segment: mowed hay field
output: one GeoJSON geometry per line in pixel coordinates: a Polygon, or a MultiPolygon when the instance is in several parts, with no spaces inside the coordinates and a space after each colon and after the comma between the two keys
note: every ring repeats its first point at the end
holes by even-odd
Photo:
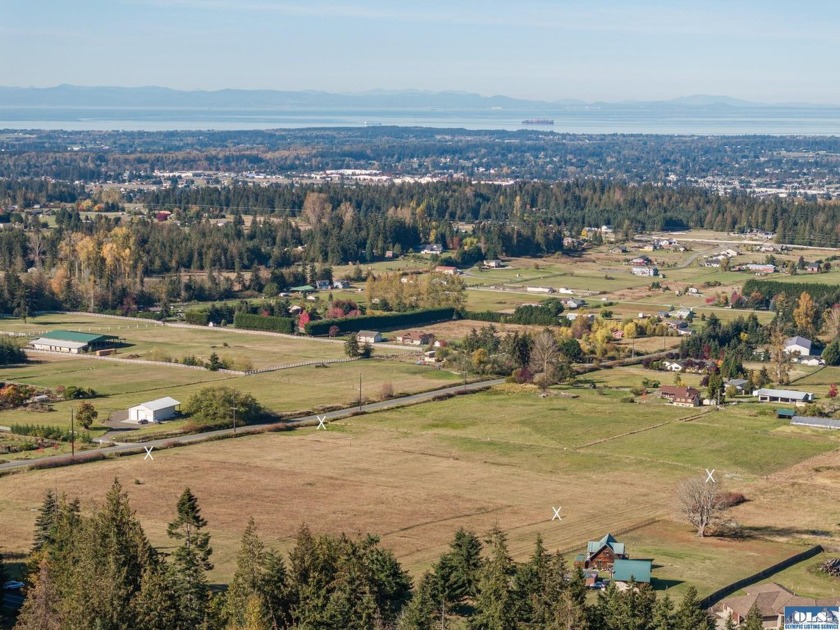
{"type": "Polygon", "coordinates": [[[740,405],[721,411],[676,408],[657,402],[621,404],[621,390],[559,389],[543,400],[534,391],[505,386],[492,391],[334,422],[327,431],[310,429],[246,437],[157,452],[153,462],[137,456],[68,468],[15,474],[0,478],[0,521],[6,551],[25,551],[31,543],[33,512],[48,487],[81,498],[86,506],[101,501],[112,479],[119,476],[154,544],[168,546],[165,530],[181,490],[187,485],[198,495],[216,547],[214,580],[226,581],[233,572],[238,539],[251,514],[270,545],[287,550],[298,527],[305,522],[316,532],[375,533],[415,576],[430,565],[446,547],[458,526],[484,532],[496,522],[508,532],[511,552],[520,561],[530,553],[537,533],[543,536],[548,547],[570,553],[591,538],[632,529],[625,536],[632,557],[654,557],[658,587],[672,587],[678,596],[691,583],[706,593],[803,549],[800,542],[813,539],[813,529],[830,530],[840,519],[840,505],[825,499],[840,487],[839,439],[830,434],[793,430],[771,417],[763,405],[740,405]],[[744,491],[750,501],[732,512],[749,534],[742,540],[697,539],[689,527],[674,520],[674,488],[682,478],[703,475],[707,467],[732,490],[744,491]],[[796,513],[797,528],[783,529],[785,517],[796,513]],[[562,521],[552,520],[554,507],[561,508],[562,521]]]}

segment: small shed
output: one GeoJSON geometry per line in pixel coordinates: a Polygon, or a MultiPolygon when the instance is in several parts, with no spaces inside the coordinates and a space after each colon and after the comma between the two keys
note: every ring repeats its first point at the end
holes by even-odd
{"type": "Polygon", "coordinates": [[[129,408],[128,422],[141,423],[150,422],[157,423],[173,417],[178,413],[180,402],[170,397],[166,397],[146,402],[133,407],[129,408]]]}

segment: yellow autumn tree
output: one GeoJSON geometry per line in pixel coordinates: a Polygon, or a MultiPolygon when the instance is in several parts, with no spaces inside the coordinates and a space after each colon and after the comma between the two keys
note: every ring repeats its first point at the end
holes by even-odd
{"type": "Polygon", "coordinates": [[[817,310],[814,301],[808,292],[802,292],[799,297],[797,304],[793,312],[794,321],[798,329],[805,334],[812,336],[816,333],[817,310]]]}

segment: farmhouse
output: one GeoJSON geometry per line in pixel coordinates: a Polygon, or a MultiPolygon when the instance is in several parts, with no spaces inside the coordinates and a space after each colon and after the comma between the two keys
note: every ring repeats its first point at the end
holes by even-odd
{"type": "Polygon", "coordinates": [[[53,330],[36,339],[30,341],[28,345],[34,349],[75,354],[84,353],[113,346],[117,337],[112,335],[92,334],[63,330],[53,330]]]}
{"type": "Polygon", "coordinates": [[[639,560],[617,559],[613,567],[612,578],[615,583],[626,583],[632,580],[638,583],[645,583],[649,584],[651,582],[652,560],[639,560]]]}
{"type": "Polygon", "coordinates": [[[795,336],[785,340],[784,352],[791,354],[798,353],[799,356],[810,356],[812,344],[811,340],[800,336],[795,336]]]}
{"type": "Polygon", "coordinates": [[[133,407],[129,408],[128,422],[139,423],[144,423],[148,422],[157,423],[173,417],[177,415],[180,402],[170,397],[165,397],[156,400],[145,402],[133,407]]]}
{"type": "Polygon", "coordinates": [[[799,606],[824,608],[833,614],[837,614],[835,609],[840,605],[840,598],[807,598],[798,596],[787,588],[776,583],[770,583],[747,587],[745,595],[725,598],[710,611],[723,621],[731,617],[736,624],[743,623],[753,606],[757,607],[761,615],[764,629],[778,629],[783,627],[785,606],[799,606]]]}
{"type": "Polygon", "coordinates": [[[495,259],[485,260],[483,264],[484,267],[497,269],[499,268],[503,268],[504,266],[501,260],[495,259]]]}
{"type": "Polygon", "coordinates": [[[813,401],[814,393],[791,390],[771,389],[763,388],[755,391],[753,395],[758,397],[759,402],[777,402],[791,404],[798,406],[804,405],[813,401]]]}
{"type": "Polygon", "coordinates": [[[346,289],[350,288],[350,282],[346,280],[334,280],[333,283],[333,288],[336,289],[346,289]]]}
{"type": "Polygon", "coordinates": [[[433,334],[422,331],[409,331],[398,336],[397,341],[402,344],[407,345],[416,345],[414,346],[428,345],[434,342],[435,338],[433,334]]]}
{"type": "Polygon", "coordinates": [[[645,256],[640,256],[630,260],[630,266],[646,266],[650,265],[652,261],[649,257],[645,256]]]}
{"type": "Polygon", "coordinates": [[[328,280],[318,280],[317,282],[316,280],[315,288],[320,291],[327,290],[331,289],[331,282],[328,280]]]}
{"type": "Polygon", "coordinates": [[[625,547],[624,543],[619,542],[609,533],[599,540],[588,542],[586,554],[580,554],[576,556],[574,564],[576,568],[606,570],[612,570],[614,564],[617,560],[626,558],[625,547]]]}
{"type": "Polygon", "coordinates": [[[695,388],[683,386],[672,386],[664,385],[660,391],[660,396],[670,401],[673,405],[689,407],[699,406],[700,402],[700,392],[695,388]]]}
{"type": "Polygon", "coordinates": [[[733,387],[738,394],[743,394],[749,382],[745,379],[737,378],[731,378],[725,382],[726,387],[733,387]]]}
{"type": "Polygon", "coordinates": [[[377,331],[367,331],[363,330],[358,332],[356,336],[358,343],[378,343],[384,341],[381,333],[377,331]]]}
{"type": "Polygon", "coordinates": [[[632,274],[638,276],[642,276],[655,277],[659,275],[659,271],[657,267],[637,266],[631,268],[632,274]]]}
{"type": "Polygon", "coordinates": [[[442,273],[448,275],[457,275],[458,271],[457,267],[451,266],[436,266],[434,270],[437,273],[442,273]]]}

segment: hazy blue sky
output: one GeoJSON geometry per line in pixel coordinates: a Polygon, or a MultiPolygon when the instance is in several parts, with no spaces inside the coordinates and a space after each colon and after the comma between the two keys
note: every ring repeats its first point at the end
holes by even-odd
{"type": "Polygon", "coordinates": [[[342,92],[388,89],[460,90],[541,99],[579,98],[589,100],[655,99],[697,94],[722,94],[753,100],[840,103],[840,3],[836,0],[583,0],[366,0],[0,0],[0,85],[49,86],[64,83],[84,85],[158,85],[182,89],[261,88],[288,90],[311,89],[342,92]]]}

